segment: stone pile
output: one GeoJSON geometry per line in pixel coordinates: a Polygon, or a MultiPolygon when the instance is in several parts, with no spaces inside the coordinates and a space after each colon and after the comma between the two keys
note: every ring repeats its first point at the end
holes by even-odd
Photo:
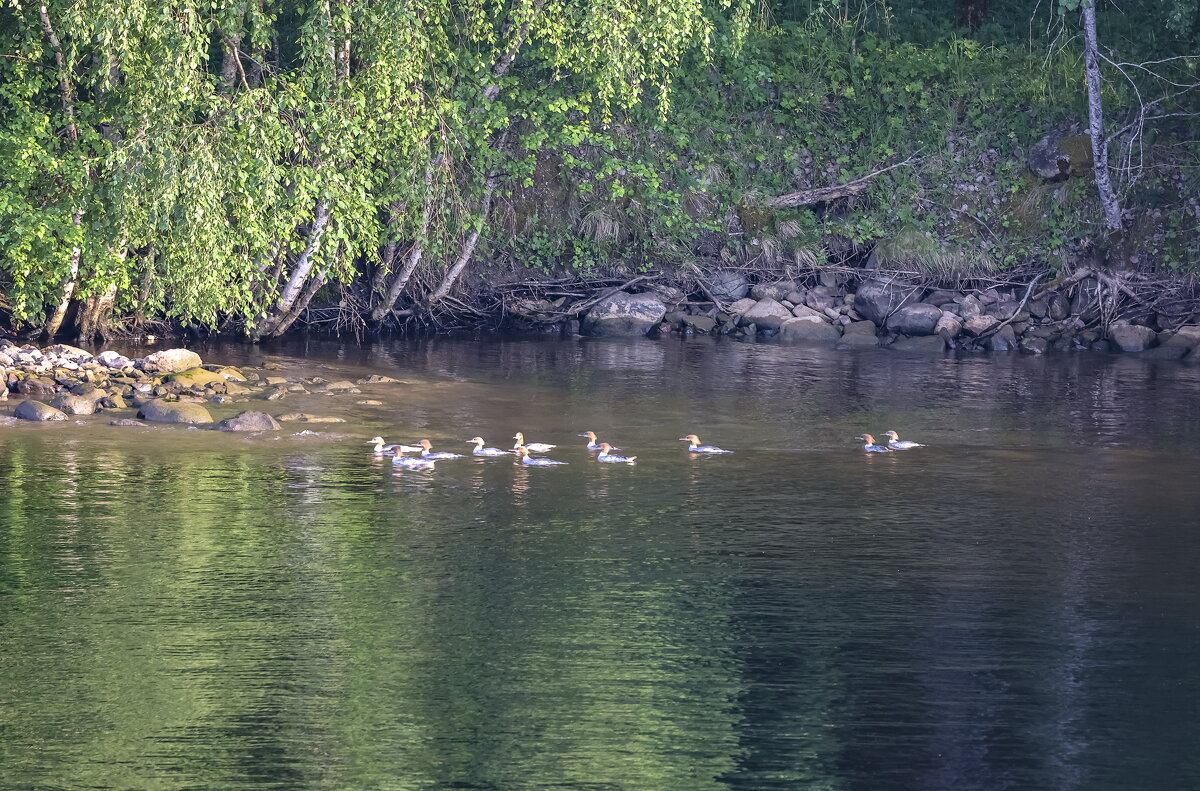
{"type": "Polygon", "coordinates": [[[882,346],[897,350],[939,352],[948,349],[1025,352],[1030,354],[1083,349],[1137,353],[1146,358],[1200,364],[1200,326],[1191,325],[1168,330],[1117,320],[1105,331],[1095,326],[1095,303],[1086,281],[1065,289],[1026,298],[1026,289],[992,288],[974,293],[913,287],[885,279],[866,279],[851,290],[850,281],[827,272],[815,287],[792,281],[751,284],[743,274],[723,271],[712,278],[707,291],[719,303],[689,303],[666,288],[638,294],[616,293],[594,306],[581,323],[581,333],[596,336],[637,336],[653,332],[777,338],[781,343],[827,346],[841,349],[882,346]]]}
{"type": "Polygon", "coordinates": [[[361,393],[360,385],[392,383],[397,380],[375,374],[353,382],[347,380],[331,382],[318,377],[296,380],[246,368],[204,364],[200,356],[188,349],[169,349],[132,359],[110,350],[94,355],[83,349],[61,344],[40,348],[0,338],[0,400],[21,401],[11,410],[14,418],[35,421],[57,421],[104,412],[114,412],[112,425],[143,425],[153,423],[200,425],[226,431],[266,431],[279,429],[278,420],[302,420],[306,422],[342,422],[339,418],[286,414],[276,417],[254,409],[216,423],[209,410],[210,405],[247,402],[252,398],[275,402],[297,394],[349,395],[361,393]]]}

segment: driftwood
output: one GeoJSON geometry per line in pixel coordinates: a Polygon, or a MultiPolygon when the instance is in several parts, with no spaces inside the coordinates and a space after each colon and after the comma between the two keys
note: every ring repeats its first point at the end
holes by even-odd
{"type": "Polygon", "coordinates": [[[766,205],[771,208],[796,208],[858,195],[865,191],[872,179],[882,174],[909,164],[913,161],[909,158],[889,166],[874,171],[844,184],[806,190],[778,196],[767,201],[766,205]]]}

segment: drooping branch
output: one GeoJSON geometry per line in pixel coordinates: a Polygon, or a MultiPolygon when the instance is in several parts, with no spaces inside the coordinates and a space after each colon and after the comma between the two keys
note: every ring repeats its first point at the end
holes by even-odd
{"type": "MultiPolygon", "coordinates": [[[[492,80],[498,81],[507,75],[516,57],[527,38],[531,26],[543,10],[546,0],[535,0],[528,14],[520,23],[507,48],[504,53],[494,65],[491,71],[492,80]]],[[[485,87],[484,94],[487,101],[493,101],[499,93],[500,87],[497,81],[485,87]]],[[[511,32],[514,23],[510,22],[501,32],[502,37],[511,32]]]]}
{"type": "Polygon", "coordinates": [[[446,297],[468,264],[473,254],[483,227],[486,223],[489,215],[494,193],[498,183],[498,176],[495,172],[487,177],[478,222],[465,242],[455,263],[447,272],[441,283],[428,301],[432,304],[446,297]]]}

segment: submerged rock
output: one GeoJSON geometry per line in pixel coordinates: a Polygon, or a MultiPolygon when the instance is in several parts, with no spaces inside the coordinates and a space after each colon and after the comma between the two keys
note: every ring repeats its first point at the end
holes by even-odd
{"type": "Polygon", "coordinates": [[[64,421],[68,417],[65,413],[45,403],[34,400],[26,400],[19,404],[14,411],[14,418],[30,421],[64,421]]]}
{"type": "Polygon", "coordinates": [[[90,415],[95,413],[98,399],[84,395],[60,394],[50,401],[51,406],[69,415],[90,415]]]}
{"type": "Polygon", "coordinates": [[[112,420],[109,425],[121,427],[146,427],[148,424],[138,420],[127,418],[112,420]]]}
{"type": "Polygon", "coordinates": [[[902,336],[886,348],[899,352],[924,353],[940,353],[946,350],[946,341],[939,335],[921,335],[908,337],[902,336]]]}
{"type": "Polygon", "coordinates": [[[586,314],[581,325],[582,334],[597,337],[631,337],[644,336],[659,323],[666,313],[666,306],[653,294],[646,293],[638,294],[617,293],[594,305],[586,314]]]}
{"type": "Polygon", "coordinates": [[[213,422],[211,417],[206,408],[199,404],[186,402],[170,402],[159,399],[153,399],[142,404],[138,412],[138,417],[152,422],[182,424],[205,424],[213,422]]]}
{"type": "Polygon", "coordinates": [[[852,322],[844,327],[842,335],[837,345],[840,350],[853,347],[874,347],[879,345],[879,339],[877,335],[877,328],[873,321],[865,320],[864,321],[852,322]]]}
{"type": "Polygon", "coordinates": [[[1111,327],[1108,334],[1109,340],[1120,350],[1126,352],[1140,352],[1150,348],[1157,344],[1157,334],[1148,327],[1118,322],[1111,327]]]}
{"type": "Polygon", "coordinates": [[[779,331],[779,339],[781,343],[795,345],[818,345],[831,346],[837,342],[841,336],[837,328],[822,319],[811,317],[800,318],[796,317],[783,322],[779,331]]]}

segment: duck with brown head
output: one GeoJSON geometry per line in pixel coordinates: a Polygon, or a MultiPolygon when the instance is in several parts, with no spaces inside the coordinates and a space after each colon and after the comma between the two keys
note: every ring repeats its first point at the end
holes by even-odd
{"type": "Polygon", "coordinates": [[[905,450],[914,448],[925,447],[923,444],[911,441],[900,441],[897,432],[890,430],[883,434],[888,438],[888,448],[895,450],[905,450]]]}
{"type": "Polygon", "coordinates": [[[883,453],[890,452],[889,448],[877,444],[873,436],[869,434],[864,434],[857,437],[857,439],[861,440],[865,443],[863,446],[864,451],[870,453],[883,453]]]}
{"type": "Polygon", "coordinates": [[[721,454],[732,453],[732,451],[709,445],[701,445],[698,436],[693,433],[679,439],[690,443],[688,450],[693,453],[716,454],[721,454]]]}

